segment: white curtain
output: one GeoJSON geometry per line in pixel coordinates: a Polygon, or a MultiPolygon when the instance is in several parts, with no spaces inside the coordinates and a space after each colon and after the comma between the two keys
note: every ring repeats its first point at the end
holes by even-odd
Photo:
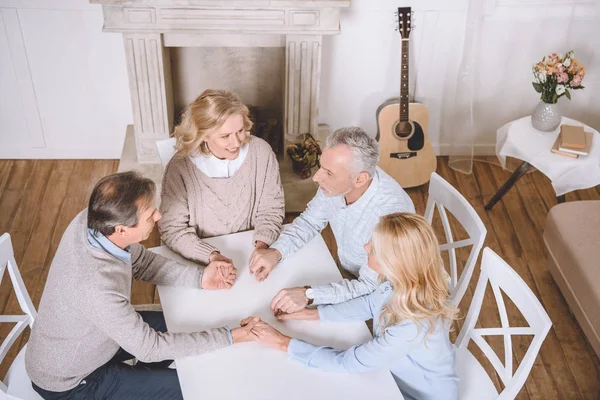
{"type": "Polygon", "coordinates": [[[496,129],[508,122],[531,114],[539,101],[539,96],[532,87],[532,65],[553,52],[561,54],[574,49],[576,59],[586,67],[586,75],[582,83],[585,89],[573,91],[571,102],[563,96],[559,101],[559,107],[563,115],[576,119],[600,131],[600,0],[482,0],[468,0],[461,60],[456,79],[455,95],[444,101],[444,122],[440,127],[441,142],[449,143],[450,166],[457,171],[471,174],[474,157],[478,152],[475,144],[495,136],[496,129]]]}

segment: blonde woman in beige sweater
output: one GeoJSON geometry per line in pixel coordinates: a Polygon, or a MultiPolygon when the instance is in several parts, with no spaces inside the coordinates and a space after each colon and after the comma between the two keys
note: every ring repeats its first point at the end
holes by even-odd
{"type": "Polygon", "coordinates": [[[184,112],[181,123],[175,128],[176,153],[167,166],[163,180],[160,209],[162,217],[158,224],[162,239],[168,247],[188,259],[205,264],[217,260],[231,261],[216,248],[201,239],[254,229],[253,242],[256,248],[268,248],[279,236],[284,216],[284,197],[280,179],[278,162],[268,143],[259,138],[250,136],[249,131],[252,126],[247,108],[236,94],[223,90],[205,90],[184,112]]]}

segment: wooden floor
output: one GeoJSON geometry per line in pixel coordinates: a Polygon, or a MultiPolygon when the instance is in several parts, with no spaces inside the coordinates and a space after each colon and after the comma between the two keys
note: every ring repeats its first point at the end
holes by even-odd
{"type": "MultiPolygon", "coordinates": [[[[518,399],[600,399],[600,363],[547,270],[542,237],[543,228],[548,211],[556,202],[553,190],[547,178],[538,172],[528,174],[490,211],[485,211],[484,206],[510,174],[494,164],[493,157],[474,164],[474,173],[470,175],[458,173],[449,168],[447,158],[439,157],[437,172],[454,186],[469,200],[483,220],[488,230],[486,244],[506,260],[521,276],[541,301],[553,322],[553,326],[543,345],[528,379],[518,399]]],[[[116,170],[118,161],[109,160],[0,160],[0,233],[10,232],[15,250],[15,257],[35,306],[38,306],[50,265],[64,230],[75,215],[87,205],[87,200],[95,182],[101,177],[116,170]]],[[[0,314],[18,313],[19,309],[6,274],[0,287],[0,314]]],[[[152,285],[135,283],[131,300],[135,304],[158,302],[156,291],[152,285]]],[[[567,201],[600,199],[600,187],[566,194],[567,201]]],[[[408,191],[415,204],[418,213],[423,213],[427,196],[427,185],[408,191]]],[[[495,303],[484,303],[481,320],[485,326],[492,325],[498,320],[495,303]]],[[[518,337],[513,343],[515,365],[519,363],[529,344],[527,337],[518,337]]],[[[27,331],[18,345],[14,347],[0,367],[0,376],[4,377],[9,365],[28,337],[27,331]]],[[[470,287],[461,304],[461,313],[466,313],[478,275],[476,270],[470,287]]],[[[513,324],[522,321],[522,317],[513,305],[508,304],[509,316],[513,324]]],[[[322,235],[335,255],[335,242],[328,228],[322,235]]],[[[0,340],[4,338],[13,326],[3,323],[0,327],[0,340]]],[[[502,354],[502,341],[496,338],[489,341],[496,351],[502,354]]],[[[150,246],[158,245],[159,237],[155,234],[143,244],[150,246]]],[[[461,261],[466,259],[466,250],[458,254],[461,261]]],[[[439,222],[434,219],[434,226],[439,232],[439,222]]],[[[288,215],[287,220],[292,221],[295,215],[288,215]]],[[[498,378],[493,374],[496,384],[500,387],[498,378]]],[[[477,350],[470,346],[473,352],[478,355],[477,350]]],[[[494,297],[486,296],[486,302],[494,297]]]]}

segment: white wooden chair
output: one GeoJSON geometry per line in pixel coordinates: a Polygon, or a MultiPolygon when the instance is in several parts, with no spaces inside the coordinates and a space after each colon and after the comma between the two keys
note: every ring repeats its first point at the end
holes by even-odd
{"type": "Polygon", "coordinates": [[[449,281],[450,295],[450,301],[455,305],[459,304],[468,286],[487,233],[485,226],[475,210],[463,196],[451,185],[435,172],[431,174],[428,199],[424,217],[432,224],[434,211],[437,206],[445,233],[446,243],[440,245],[440,251],[449,251],[449,263],[450,277],[449,281]],[[470,237],[467,239],[454,241],[451,227],[447,216],[446,209],[458,220],[470,237]],[[458,276],[456,249],[472,245],[470,254],[460,276],[458,276]]]}
{"type": "MultiPolygon", "coordinates": [[[[37,314],[23,281],[14,257],[14,253],[9,233],[4,233],[0,238],[0,283],[6,269],[7,269],[20,307],[25,315],[0,315],[0,323],[16,323],[16,324],[0,346],[0,363],[2,362],[12,346],[27,326],[32,327],[37,314]]],[[[3,382],[0,381],[0,397],[11,399],[21,399],[25,400],[41,398],[33,389],[29,378],[25,369],[24,359],[26,348],[25,345],[11,365],[3,382]]]]}
{"type": "Polygon", "coordinates": [[[514,399],[522,388],[530,372],[542,344],[552,324],[542,305],[524,281],[506,262],[490,249],[486,247],[483,252],[480,277],[465,322],[456,342],[456,368],[460,381],[460,400],[485,400],[490,399],[505,400],[514,399]],[[502,327],[496,328],[475,328],[481,309],[488,281],[491,286],[497,304],[502,327]],[[466,347],[471,340],[480,348],[498,374],[505,388],[499,394],[490,378],[482,366],[466,347]],[[513,372],[513,356],[511,335],[532,335],[533,338],[518,368],[513,372]],[[500,288],[520,311],[529,326],[525,327],[510,326],[503,297],[500,288]],[[482,336],[502,335],[504,340],[504,363],[501,362],[498,356],[482,336]]]}
{"type": "Polygon", "coordinates": [[[175,149],[176,139],[174,138],[168,138],[170,139],[158,140],[157,139],[156,144],[163,169],[167,167],[166,166],[175,153],[175,149]]]}
{"type": "MultiPolygon", "coordinates": [[[[171,159],[175,153],[176,138],[170,138],[169,139],[159,140],[156,141],[156,144],[159,156],[163,169],[164,170],[171,159]]],[[[162,306],[159,304],[142,304],[140,305],[135,305],[134,308],[138,311],[162,311],[162,306]]],[[[162,237],[160,243],[163,244],[162,237]]]]}

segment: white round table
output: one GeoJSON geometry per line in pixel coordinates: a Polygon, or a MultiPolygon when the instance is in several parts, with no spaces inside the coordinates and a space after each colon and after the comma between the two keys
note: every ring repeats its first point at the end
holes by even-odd
{"type": "Polygon", "coordinates": [[[504,169],[506,165],[506,157],[510,156],[523,161],[485,207],[489,211],[513,185],[529,170],[536,168],[550,179],[559,203],[564,202],[564,195],[570,191],[589,188],[600,184],[600,133],[594,129],[578,121],[563,117],[560,124],[583,126],[586,132],[593,132],[592,146],[588,156],[581,156],[576,159],[552,153],[551,149],[560,131],[560,126],[552,132],[542,132],[535,129],[531,124],[531,117],[528,116],[508,123],[497,130],[496,154],[504,169]]]}

